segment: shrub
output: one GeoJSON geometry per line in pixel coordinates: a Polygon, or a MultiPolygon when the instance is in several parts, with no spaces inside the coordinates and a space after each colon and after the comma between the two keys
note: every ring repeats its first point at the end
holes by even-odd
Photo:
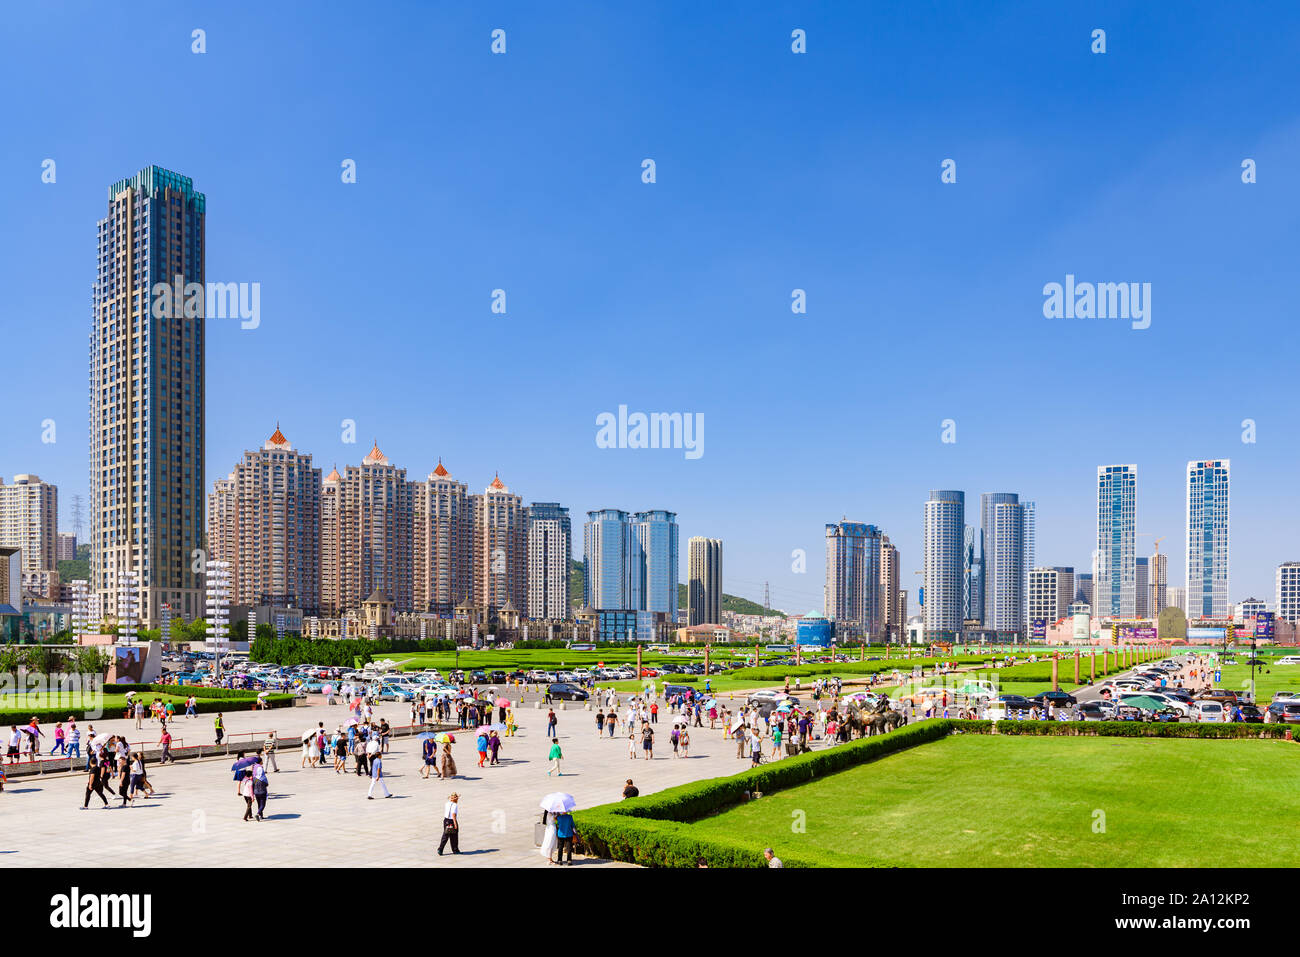
{"type": "MultiPolygon", "coordinates": [[[[1115,721],[1090,722],[1080,721],[1017,721],[1001,720],[996,723],[999,734],[1030,736],[1092,736],[1190,738],[1207,739],[1284,738],[1289,725],[1282,724],[1204,723],[1115,721]]],[[[961,722],[962,726],[977,722],[961,722]]]]}

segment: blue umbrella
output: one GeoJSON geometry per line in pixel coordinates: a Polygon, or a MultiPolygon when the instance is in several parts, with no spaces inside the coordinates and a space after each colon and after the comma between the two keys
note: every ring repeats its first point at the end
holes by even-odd
{"type": "Polygon", "coordinates": [[[249,766],[258,762],[258,758],[255,756],[253,757],[246,757],[239,760],[232,764],[231,769],[233,772],[249,766]]]}
{"type": "Polygon", "coordinates": [[[429,739],[435,738],[436,733],[432,732],[426,732],[419,734],[415,740],[422,741],[429,739]]]}

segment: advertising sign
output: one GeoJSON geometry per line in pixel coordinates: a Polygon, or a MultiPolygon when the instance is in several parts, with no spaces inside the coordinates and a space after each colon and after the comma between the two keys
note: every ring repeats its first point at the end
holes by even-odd
{"type": "Polygon", "coordinates": [[[1275,613],[1271,612],[1259,612],[1255,618],[1255,629],[1254,634],[1256,639],[1263,639],[1272,640],[1274,636],[1275,613]]]}
{"type": "Polygon", "coordinates": [[[1046,639],[1047,620],[1044,618],[1034,618],[1032,621],[1031,634],[1031,638],[1041,640],[1046,639]]]}
{"type": "Polygon", "coordinates": [[[1222,642],[1226,633],[1226,629],[1221,627],[1187,627],[1186,637],[1189,642],[1197,641],[1222,642]]]}

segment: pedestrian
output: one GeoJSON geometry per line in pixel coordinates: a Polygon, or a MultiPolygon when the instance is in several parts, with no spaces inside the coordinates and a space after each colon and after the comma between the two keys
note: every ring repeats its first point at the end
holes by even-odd
{"type": "Polygon", "coordinates": [[[431,769],[437,775],[437,743],[431,735],[423,739],[421,748],[423,764],[421,777],[427,780],[431,769]]]}
{"type": "Polygon", "coordinates": [[[575,831],[573,816],[565,810],[555,815],[556,839],[556,856],[554,863],[561,865],[565,863],[564,857],[567,850],[568,862],[572,866],[572,854],[575,831]]]}
{"type": "Polygon", "coordinates": [[[390,745],[391,727],[386,718],[380,720],[379,733],[382,753],[388,753],[390,749],[390,745]]]}
{"type": "Polygon", "coordinates": [[[674,758],[678,756],[678,744],[680,732],[680,726],[675,723],[671,732],[670,733],[670,742],[674,758]]]}
{"type": "Polygon", "coordinates": [[[547,773],[549,777],[554,771],[558,776],[562,776],[561,763],[563,756],[562,751],[557,738],[552,738],[552,744],[548,756],[551,765],[547,773]]]}
{"type": "Polygon", "coordinates": [[[166,763],[169,759],[175,764],[175,759],[171,752],[172,736],[165,723],[161,731],[160,743],[162,747],[162,753],[160,759],[160,764],[166,763]]]}
{"type": "Polygon", "coordinates": [[[251,769],[252,775],[252,786],[253,796],[257,806],[256,820],[260,822],[265,819],[265,808],[269,790],[269,781],[260,756],[255,759],[255,763],[251,769]]]}
{"type": "Polygon", "coordinates": [[[263,755],[264,759],[263,763],[264,769],[268,768],[275,773],[279,772],[278,764],[275,755],[278,743],[276,730],[269,731],[263,747],[263,755]]]}
{"type": "Polygon", "coordinates": [[[453,854],[459,854],[459,831],[458,808],[459,794],[454,792],[449,797],[444,806],[443,833],[437,854],[442,857],[446,845],[450,842],[453,854]]]}
{"type": "Polygon", "coordinates": [[[119,754],[117,761],[118,795],[121,799],[121,807],[125,807],[129,801],[134,801],[134,795],[131,785],[131,765],[129,754],[119,754]]]}
{"type": "Polygon", "coordinates": [[[763,856],[767,860],[769,868],[783,868],[783,863],[775,854],[773,849],[769,847],[764,849],[763,856]]]}
{"type": "Polygon", "coordinates": [[[110,806],[104,793],[106,781],[102,774],[102,770],[98,761],[91,754],[88,765],[87,779],[83,804],[83,809],[87,809],[92,793],[97,794],[103,802],[103,806],[106,810],[110,806]]]}
{"type": "Polygon", "coordinates": [[[224,731],[223,712],[218,712],[215,719],[214,724],[216,744],[220,745],[224,736],[224,731]]]}
{"type": "Polygon", "coordinates": [[[382,753],[378,752],[373,755],[370,762],[371,770],[371,783],[368,792],[368,799],[374,800],[373,794],[376,784],[383,790],[385,798],[391,798],[392,796],[383,780],[383,766],[382,753]]]}
{"type": "Polygon", "coordinates": [[[625,788],[623,790],[623,798],[626,799],[639,796],[639,790],[634,784],[632,779],[627,779],[625,788]]]}
{"type": "Polygon", "coordinates": [[[479,756],[477,767],[484,768],[487,757],[488,741],[487,734],[480,730],[476,737],[476,748],[479,756]]]}
{"type": "Polygon", "coordinates": [[[68,740],[68,756],[80,758],[81,754],[81,733],[72,717],[69,717],[68,740]]]}
{"type": "MultiPolygon", "coordinates": [[[[595,717],[597,733],[598,738],[602,737],[604,730],[605,716],[603,710],[598,710],[595,717]]],[[[56,739],[57,737],[57,729],[56,731],[56,739]]]]}
{"type": "Polygon", "coordinates": [[[443,744],[441,756],[441,777],[445,779],[450,779],[457,776],[457,768],[452,753],[451,742],[446,740],[443,744]]]}
{"type": "Polygon", "coordinates": [[[634,760],[637,756],[637,744],[635,731],[629,730],[628,736],[629,748],[629,758],[634,760]]]}
{"type": "Polygon", "coordinates": [[[553,709],[548,709],[546,736],[549,737],[553,737],[556,735],[557,725],[556,715],[553,709]]]}
{"type": "Polygon", "coordinates": [[[688,728],[683,727],[680,732],[678,744],[680,755],[683,759],[689,757],[689,751],[690,737],[688,728]]]}
{"type": "Polygon", "coordinates": [[[355,762],[355,772],[356,776],[364,776],[368,771],[365,743],[359,735],[355,739],[352,751],[355,762]]]}
{"type": "Polygon", "coordinates": [[[642,746],[645,756],[645,760],[651,760],[653,756],[653,741],[654,733],[649,724],[644,724],[642,734],[642,746]]]}
{"type": "Polygon", "coordinates": [[[650,719],[651,723],[657,723],[659,706],[657,701],[653,701],[650,706],[650,719]]]}
{"type": "Polygon", "coordinates": [[[515,716],[512,708],[506,710],[505,731],[507,736],[514,736],[516,729],[515,716]]]}
{"type": "Polygon", "coordinates": [[[488,745],[491,754],[490,765],[499,765],[499,753],[502,742],[497,732],[494,730],[489,733],[488,745]]]}
{"type": "Polygon", "coordinates": [[[142,729],[142,723],[145,709],[141,700],[136,699],[134,703],[134,708],[135,728],[138,730],[142,729]]]}
{"type": "Polygon", "coordinates": [[[54,745],[50,752],[51,755],[60,754],[66,754],[66,733],[61,722],[57,722],[54,731],[54,745]]]}

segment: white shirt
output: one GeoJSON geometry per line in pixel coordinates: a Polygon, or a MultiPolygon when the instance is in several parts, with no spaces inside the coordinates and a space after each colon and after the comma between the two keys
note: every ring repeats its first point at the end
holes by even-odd
{"type": "Polygon", "coordinates": [[[375,737],[371,737],[366,745],[366,753],[369,755],[373,755],[379,753],[381,749],[380,741],[375,737]]]}
{"type": "Polygon", "coordinates": [[[458,802],[447,801],[444,806],[444,818],[456,819],[458,812],[458,802]]]}

